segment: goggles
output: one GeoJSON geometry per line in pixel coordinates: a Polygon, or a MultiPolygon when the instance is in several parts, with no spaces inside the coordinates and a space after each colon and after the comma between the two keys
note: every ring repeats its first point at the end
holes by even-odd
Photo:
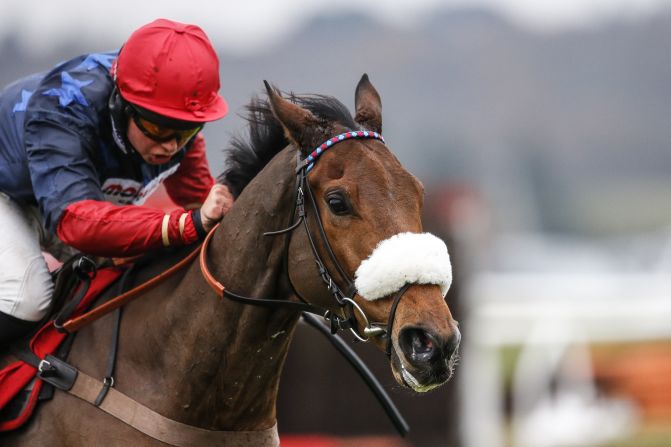
{"type": "Polygon", "coordinates": [[[147,119],[141,116],[137,111],[133,110],[132,114],[132,118],[139,130],[146,136],[156,142],[163,143],[174,139],[180,147],[185,144],[199,132],[204,128],[202,124],[192,128],[184,129],[176,129],[158,124],[147,119]]]}

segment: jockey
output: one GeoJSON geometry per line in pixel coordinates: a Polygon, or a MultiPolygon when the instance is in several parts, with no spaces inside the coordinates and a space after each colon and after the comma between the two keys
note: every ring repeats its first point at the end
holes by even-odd
{"type": "Polygon", "coordinates": [[[41,250],[62,247],[96,256],[115,257],[133,256],[156,248],[191,244],[201,240],[230,207],[233,200],[226,186],[214,183],[206,157],[205,142],[200,132],[205,123],[223,118],[228,105],[218,92],[220,87],[218,58],[206,34],[197,26],[159,19],[136,30],[119,51],[84,55],[62,63],[50,71],[22,78],[0,92],[0,344],[25,334],[49,311],[53,284],[41,250]],[[185,208],[169,213],[141,205],[162,182],[172,201],[185,208]]]}

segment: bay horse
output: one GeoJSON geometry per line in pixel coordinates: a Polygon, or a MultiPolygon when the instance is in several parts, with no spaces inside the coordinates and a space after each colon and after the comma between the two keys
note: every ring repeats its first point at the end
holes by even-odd
{"type": "MultiPolygon", "coordinates": [[[[203,248],[204,267],[194,259],[187,267],[125,307],[113,389],[163,417],[197,430],[244,434],[220,445],[277,445],[276,403],[280,374],[300,312],[293,308],[248,305],[227,298],[241,295],[322,309],[335,330],[346,327],[358,338],[368,339],[389,356],[392,375],[400,385],[421,393],[445,383],[453,373],[460,337],[458,326],[443,298],[452,279],[447,248],[436,238],[422,231],[423,186],[397,161],[380,134],[382,125],[380,96],[364,74],[356,89],[354,119],[340,102],[328,96],[283,94],[266,83],[267,99],[254,98],[249,107],[249,141],[235,139],[228,155],[228,168],[219,180],[227,184],[238,198],[203,248]],[[202,271],[203,267],[232,294],[213,292],[202,271]]],[[[43,404],[26,426],[2,438],[2,446],[145,446],[166,445],[68,393],[57,391],[53,399],[43,404]]],[[[93,378],[104,378],[113,320],[111,314],[80,330],[67,361],[93,378]]],[[[134,282],[138,284],[164,270],[185,253],[168,254],[142,270],[134,282]]],[[[179,445],[194,445],[189,437],[179,445]]]]}

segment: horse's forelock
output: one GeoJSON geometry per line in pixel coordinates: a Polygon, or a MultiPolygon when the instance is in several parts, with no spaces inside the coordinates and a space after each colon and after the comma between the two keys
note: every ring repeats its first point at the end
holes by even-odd
{"type": "MultiPolygon", "coordinates": [[[[227,185],[236,198],[246,186],[263,168],[274,156],[289,144],[281,125],[274,115],[268,101],[255,96],[246,107],[246,113],[244,117],[248,124],[248,133],[246,137],[237,136],[232,139],[230,145],[226,150],[226,168],[217,180],[227,185]]],[[[358,130],[358,126],[347,108],[340,101],[333,97],[324,95],[297,95],[293,93],[285,94],[289,100],[306,109],[326,123],[323,127],[315,131],[313,144],[318,144],[324,139],[330,136],[325,134],[331,129],[340,128],[346,130],[358,130]]]]}

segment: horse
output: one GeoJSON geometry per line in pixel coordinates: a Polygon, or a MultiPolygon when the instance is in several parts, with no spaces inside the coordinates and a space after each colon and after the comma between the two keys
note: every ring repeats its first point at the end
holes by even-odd
{"type": "MultiPolygon", "coordinates": [[[[267,98],[255,97],[248,106],[249,139],[235,138],[228,152],[228,167],[218,180],[228,185],[236,198],[235,204],[208,238],[200,258],[124,307],[113,388],[133,402],[180,426],[203,432],[233,434],[219,445],[278,445],[276,403],[280,374],[301,309],[319,309],[334,331],[343,328],[387,353],[392,374],[399,385],[415,392],[426,392],[446,382],[453,375],[461,333],[443,297],[451,280],[448,250],[438,239],[422,231],[423,185],[401,165],[382,139],[381,99],[366,74],[356,86],[354,119],[344,105],[330,96],[286,94],[266,83],[267,98]],[[249,305],[244,296],[278,305],[249,305]],[[216,294],[211,285],[225,284],[216,294]]],[[[69,393],[56,391],[25,426],[1,439],[4,446],[143,446],[170,445],[129,425],[69,393]]],[[[91,377],[104,378],[114,320],[111,314],[79,330],[67,362],[91,377]]],[[[138,285],[184,257],[185,250],[161,256],[141,270],[133,282],[138,285]]],[[[173,445],[196,445],[187,435],[173,445]]]]}

